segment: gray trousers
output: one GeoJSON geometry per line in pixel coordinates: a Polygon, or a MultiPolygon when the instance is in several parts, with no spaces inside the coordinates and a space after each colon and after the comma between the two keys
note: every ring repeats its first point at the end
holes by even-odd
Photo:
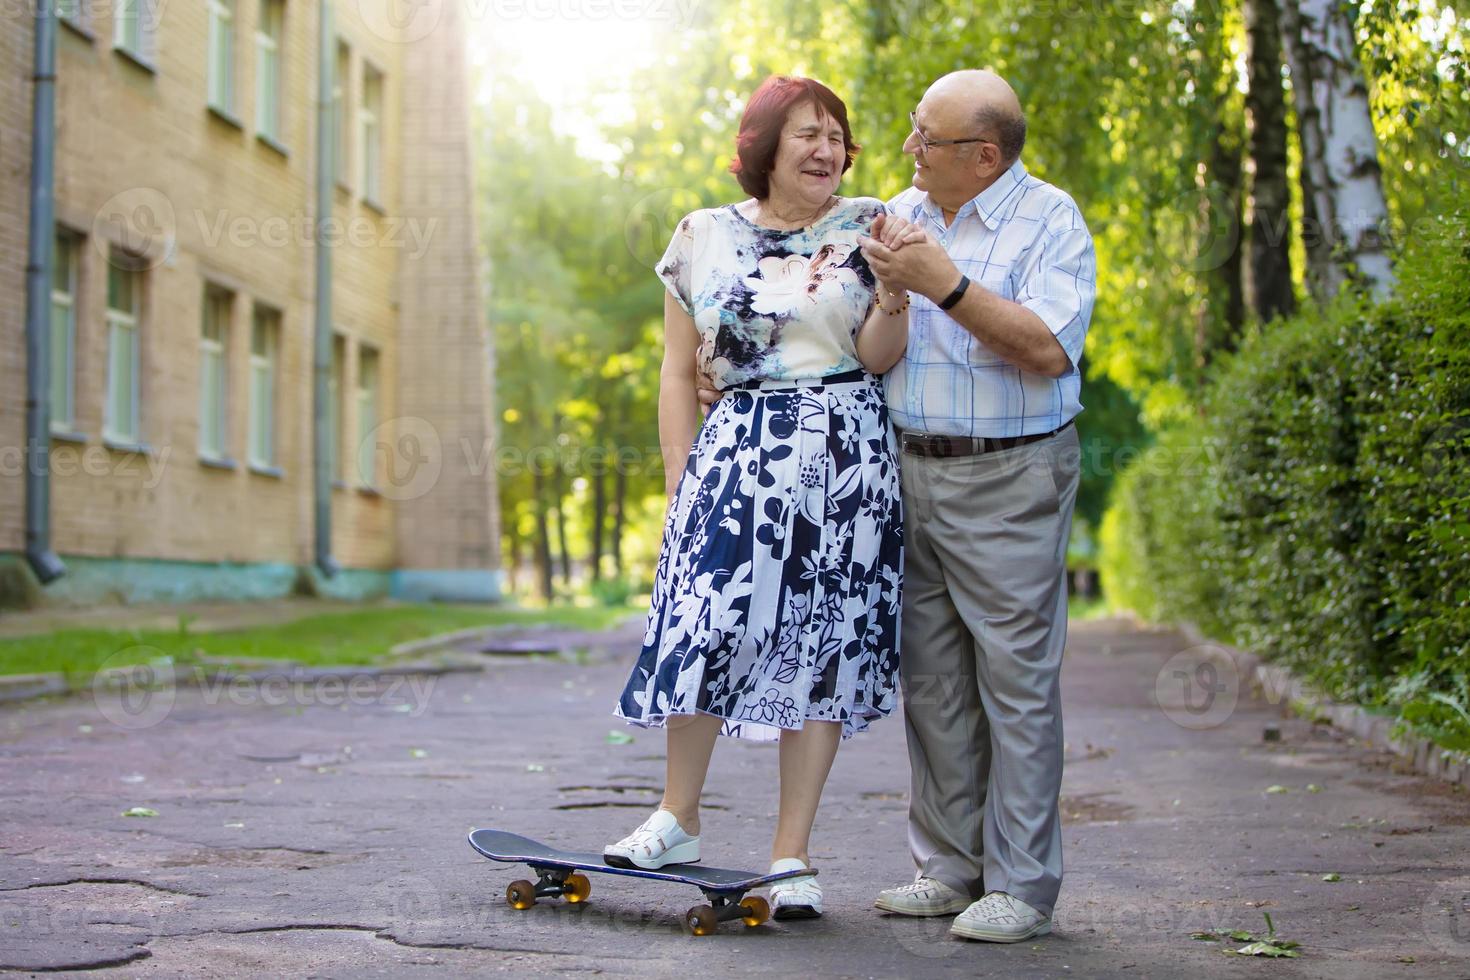
{"type": "Polygon", "coordinates": [[[905,546],[900,668],[912,778],[908,839],[918,871],[974,898],[993,890],[1006,892],[1050,915],[1063,877],[1058,802],[1064,761],[1059,675],[1066,632],[1065,556],[1079,478],[1080,447],[1075,425],[1050,438],[1001,452],[943,460],[901,455],[905,546]]]}

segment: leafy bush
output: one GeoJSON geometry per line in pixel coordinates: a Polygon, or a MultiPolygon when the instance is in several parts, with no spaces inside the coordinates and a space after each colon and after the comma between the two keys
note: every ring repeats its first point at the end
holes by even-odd
{"type": "Polygon", "coordinates": [[[1392,706],[1407,721],[1451,747],[1470,748],[1470,463],[1470,283],[1465,213],[1421,226],[1400,259],[1400,285],[1395,300],[1374,307],[1351,300],[1262,329],[1225,360],[1204,391],[1199,418],[1167,431],[1115,484],[1102,531],[1102,573],[1109,599],[1156,621],[1191,619],[1210,632],[1289,666],[1337,698],[1392,706]]]}

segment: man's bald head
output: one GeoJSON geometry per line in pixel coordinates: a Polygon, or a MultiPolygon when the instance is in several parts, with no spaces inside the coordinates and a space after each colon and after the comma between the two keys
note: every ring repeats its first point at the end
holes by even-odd
{"type": "Polygon", "coordinates": [[[1020,157],[1026,141],[1027,125],[1020,101],[1014,90],[1002,77],[990,70],[960,70],[944,75],[933,83],[926,92],[925,100],[940,103],[953,112],[966,114],[977,131],[996,141],[1007,164],[1013,163],[1020,157]]]}

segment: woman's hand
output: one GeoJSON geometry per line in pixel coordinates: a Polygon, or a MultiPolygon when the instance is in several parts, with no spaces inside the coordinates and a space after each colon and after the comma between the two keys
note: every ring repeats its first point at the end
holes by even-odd
{"type": "Polygon", "coordinates": [[[896,215],[884,213],[876,217],[872,226],[870,236],[859,236],[860,248],[874,242],[880,244],[894,252],[907,244],[923,241],[928,237],[922,227],[896,215]]]}

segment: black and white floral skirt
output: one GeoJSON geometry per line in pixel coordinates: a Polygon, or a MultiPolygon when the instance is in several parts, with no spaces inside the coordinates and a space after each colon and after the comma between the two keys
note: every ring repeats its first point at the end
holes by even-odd
{"type": "Polygon", "coordinates": [[[700,429],[665,523],[642,651],[614,713],[639,727],[662,726],[669,715],[709,714],[725,719],[721,733],[755,741],[775,740],[783,729],[800,729],[806,720],[841,722],[845,739],[893,710],[896,699],[903,550],[903,521],[895,443],[880,382],[861,370],[798,388],[781,381],[725,393],[700,429]]]}

